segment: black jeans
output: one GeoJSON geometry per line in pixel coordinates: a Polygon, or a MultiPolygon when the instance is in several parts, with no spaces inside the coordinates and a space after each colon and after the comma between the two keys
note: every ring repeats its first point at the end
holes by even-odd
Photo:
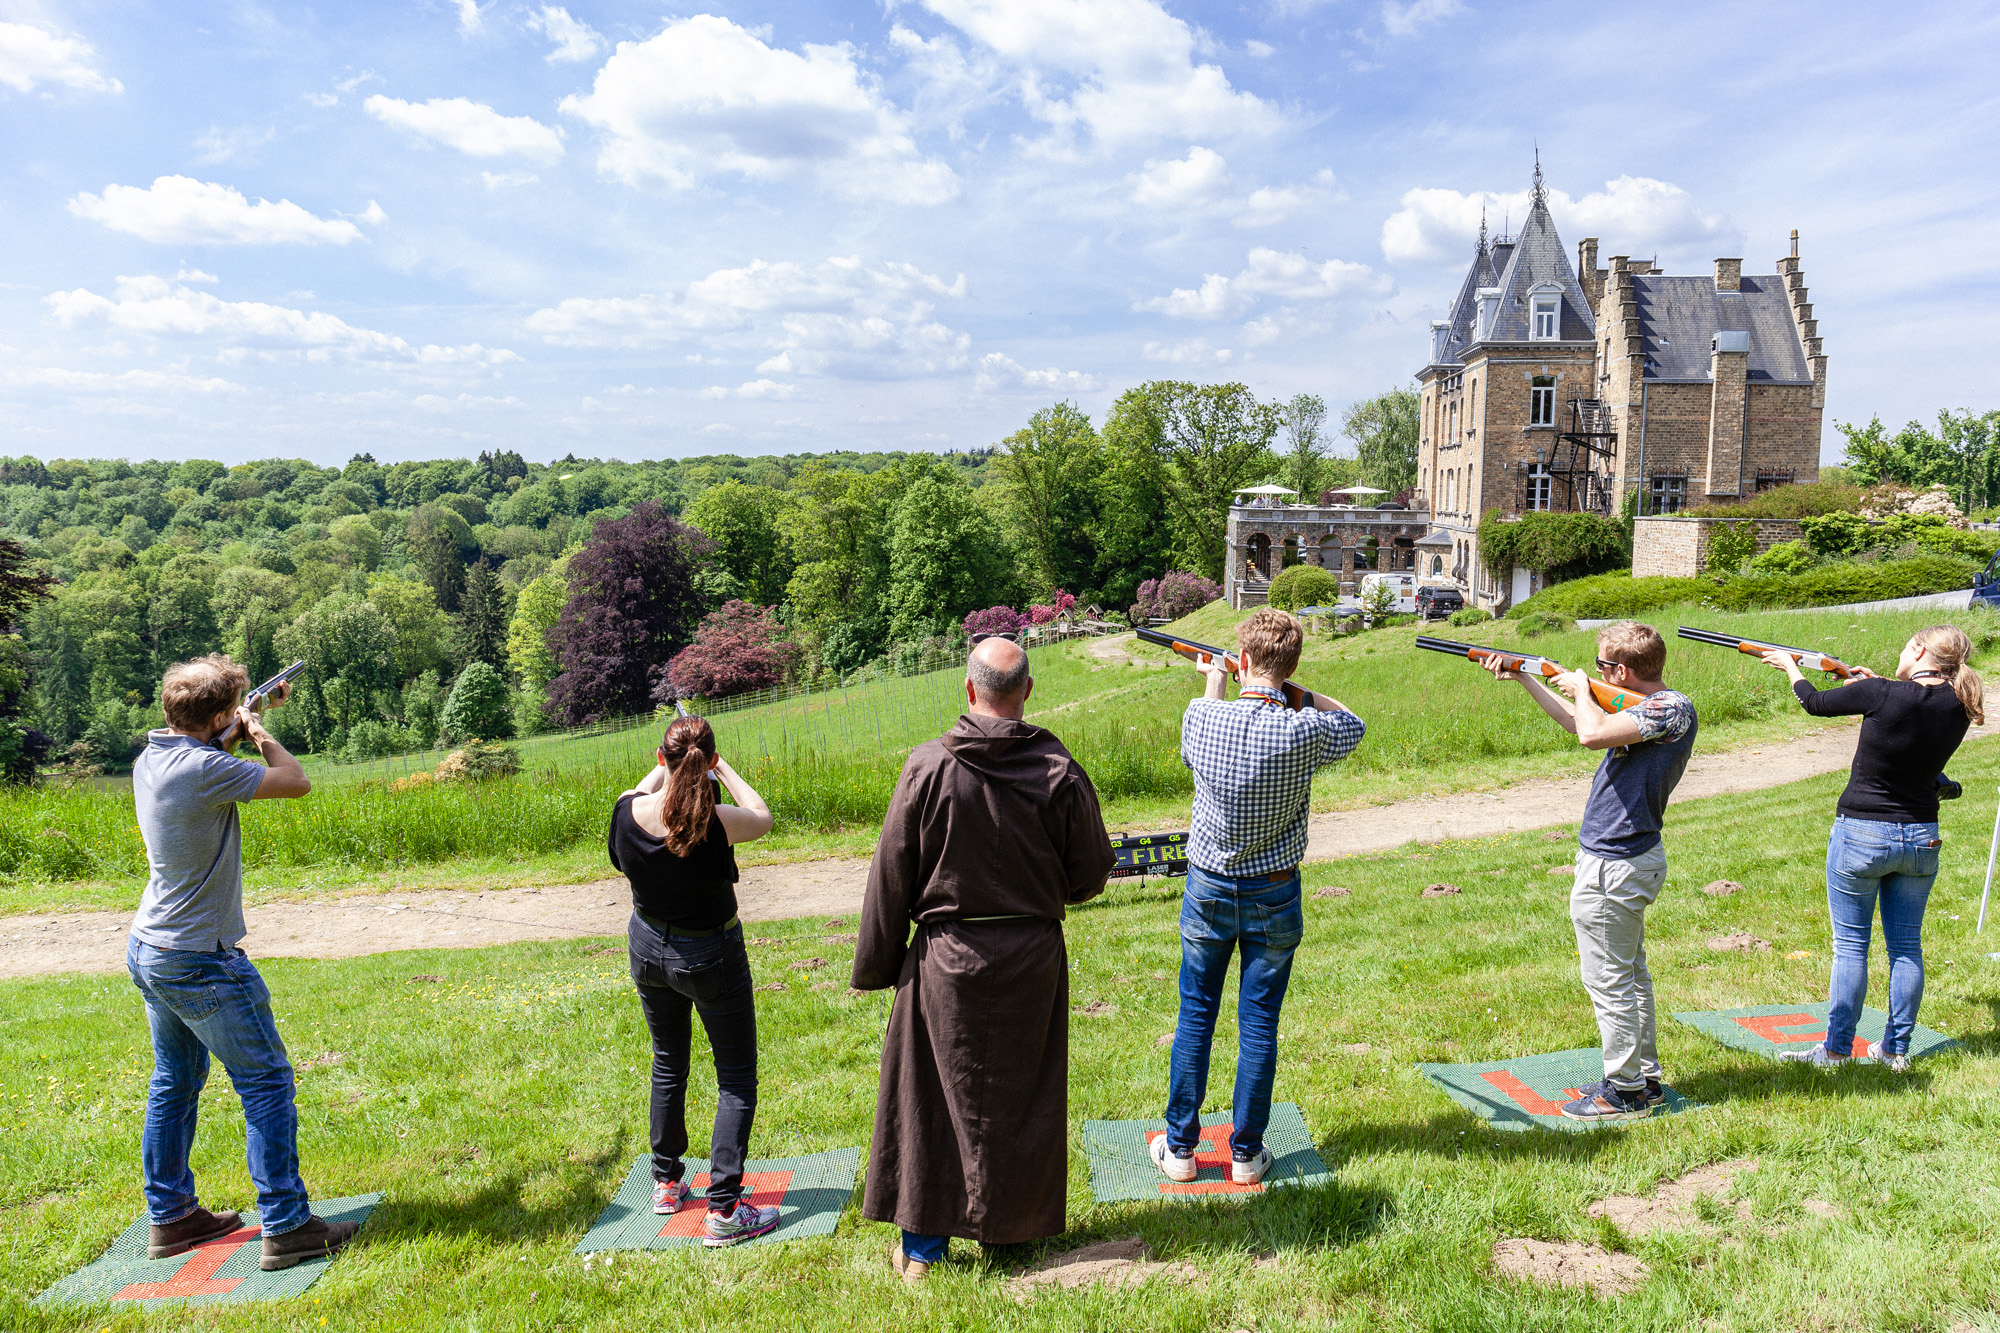
{"type": "Polygon", "coordinates": [[[634,914],[628,925],[628,949],[631,969],[652,1039],[651,1140],[655,1180],[677,1180],[685,1171],[681,1159],[688,1146],[685,1111],[691,1041],[691,1011],[699,1013],[713,1053],[717,1077],[718,1097],[710,1150],[711,1165],[708,1201],[711,1211],[733,1211],[742,1193],[742,1178],[757,1097],[757,1043],[752,977],[740,924],[721,935],[694,939],[663,935],[634,914]]]}

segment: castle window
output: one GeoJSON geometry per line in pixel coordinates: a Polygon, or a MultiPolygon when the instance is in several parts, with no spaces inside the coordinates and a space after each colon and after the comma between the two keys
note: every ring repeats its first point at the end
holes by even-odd
{"type": "Polygon", "coordinates": [[[1532,338],[1539,340],[1555,340],[1559,335],[1559,298],[1553,295],[1539,296],[1533,298],[1532,311],[1532,338]]]}
{"type": "Polygon", "coordinates": [[[1672,514],[1680,512],[1686,505],[1686,477],[1684,472],[1656,472],[1651,479],[1651,514],[1672,514]]]}
{"type": "Polygon", "coordinates": [[[1536,377],[1532,380],[1530,395],[1530,427],[1552,426],[1554,422],[1554,410],[1555,392],[1553,377],[1536,377]]]}
{"type": "Polygon", "coordinates": [[[1757,474],[1755,486],[1757,491],[1761,492],[1779,486],[1794,484],[1794,473],[1789,470],[1776,470],[1760,469],[1757,474]]]}
{"type": "Polygon", "coordinates": [[[1552,476],[1547,464],[1537,463],[1528,466],[1525,486],[1524,509],[1532,511],[1547,511],[1551,506],[1552,476]]]}

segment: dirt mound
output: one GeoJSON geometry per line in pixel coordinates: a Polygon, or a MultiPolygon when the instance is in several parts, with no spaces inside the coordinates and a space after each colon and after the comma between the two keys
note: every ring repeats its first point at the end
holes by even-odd
{"type": "Polygon", "coordinates": [[[1707,943],[1710,949],[1718,952],[1737,951],[1747,952],[1754,951],[1771,951],[1772,944],[1746,932],[1739,931],[1724,935],[1710,938],[1707,943]]]}
{"type": "Polygon", "coordinates": [[[1585,1287],[1600,1296],[1621,1295],[1637,1289],[1649,1273],[1647,1266],[1634,1255],[1609,1252],[1594,1244],[1577,1242],[1553,1243],[1524,1239],[1510,1239],[1497,1242],[1492,1251],[1492,1261],[1497,1274],[1545,1285],[1585,1287]]]}
{"type": "Polygon", "coordinates": [[[1550,876],[1573,876],[1575,872],[1574,864],[1563,864],[1548,867],[1544,873],[1550,876]]]}
{"type": "Polygon", "coordinates": [[[1099,1243],[1045,1259],[1009,1281],[1009,1287],[1018,1296],[1025,1296],[1039,1289],[1054,1288],[1070,1289],[1099,1285],[1118,1289],[1156,1279],[1186,1283],[1199,1277],[1197,1271],[1189,1264],[1155,1261],[1150,1247],[1137,1235],[1123,1240],[1099,1243]]]}
{"type": "Polygon", "coordinates": [[[1110,1002],[1100,999],[1094,999],[1086,1003],[1075,1006],[1074,1012],[1080,1015],[1092,1017],[1100,1017],[1115,1014],[1116,1006],[1110,1002]]]}
{"type": "MultiPolygon", "coordinates": [[[[1703,1197],[1725,1201],[1739,1173],[1756,1170],[1755,1161],[1739,1160],[1709,1165],[1687,1173],[1677,1179],[1660,1181],[1652,1196],[1611,1196],[1589,1205],[1585,1212],[1593,1218],[1607,1218],[1629,1236],[1641,1236],[1664,1230],[1691,1230],[1712,1232],[1715,1228],[1703,1221],[1696,1210],[1697,1200],[1703,1197]]],[[[1739,1220],[1747,1219],[1751,1210],[1747,1200],[1727,1204],[1739,1220]]]]}
{"type": "Polygon", "coordinates": [[[1447,883],[1433,883],[1422,889],[1420,897],[1428,899],[1459,895],[1462,891],[1458,886],[1447,883]]]}
{"type": "Polygon", "coordinates": [[[1328,886],[1314,891],[1312,896],[1316,899],[1326,899],[1350,896],[1352,891],[1348,887],[1328,886]]]}
{"type": "Polygon", "coordinates": [[[1701,892],[1712,897],[1727,897],[1742,891],[1745,887],[1735,880],[1719,879],[1710,882],[1702,887],[1701,892]]]}

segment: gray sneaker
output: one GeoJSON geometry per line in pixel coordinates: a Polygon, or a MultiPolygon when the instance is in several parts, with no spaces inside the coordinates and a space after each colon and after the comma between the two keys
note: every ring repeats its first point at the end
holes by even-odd
{"type": "Polygon", "coordinates": [[[1778,1058],[1781,1062],[1810,1065],[1822,1069],[1833,1069],[1850,1063],[1852,1056],[1832,1054],[1823,1044],[1816,1044],[1807,1050],[1779,1052],[1778,1058]]]}
{"type": "Polygon", "coordinates": [[[1273,1164],[1273,1156],[1267,1147],[1260,1147],[1256,1156],[1246,1160],[1232,1158],[1231,1175],[1232,1183],[1239,1186],[1261,1185],[1273,1164]]]}
{"type": "Polygon", "coordinates": [[[1879,1042],[1871,1042],[1867,1049],[1868,1057],[1878,1062],[1891,1071],[1898,1074],[1907,1073],[1910,1068],[1910,1061],[1907,1054],[1896,1054],[1885,1052],[1879,1042]]]}
{"type": "Polygon", "coordinates": [[[760,1207],[740,1198],[735,1209],[728,1213],[708,1212],[702,1241],[703,1247],[720,1248],[742,1243],[772,1231],[778,1224],[781,1209],[775,1206],[760,1207]]]}

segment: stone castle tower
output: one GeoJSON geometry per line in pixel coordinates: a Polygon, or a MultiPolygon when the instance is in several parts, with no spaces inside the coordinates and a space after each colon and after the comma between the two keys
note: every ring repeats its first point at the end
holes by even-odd
{"type": "Polygon", "coordinates": [[[1419,504],[1433,514],[1422,575],[1460,585],[1469,603],[1500,609],[1533,593],[1536,579],[1524,570],[1496,581],[1478,559],[1477,526],[1489,510],[1510,518],[1535,509],[1613,514],[1634,491],[1640,514],[1673,513],[1695,505],[1729,502],[1770,486],[1817,479],[1826,360],[1797,255],[1797,236],[1773,275],[1744,275],[1740,258],[1717,258],[1712,275],[1671,276],[1621,254],[1598,268],[1599,241],[1585,238],[1573,268],[1548,211],[1538,163],[1528,216],[1517,236],[1488,239],[1482,222],[1471,265],[1447,317],[1432,324],[1429,363],[1420,371],[1419,504]]]}

